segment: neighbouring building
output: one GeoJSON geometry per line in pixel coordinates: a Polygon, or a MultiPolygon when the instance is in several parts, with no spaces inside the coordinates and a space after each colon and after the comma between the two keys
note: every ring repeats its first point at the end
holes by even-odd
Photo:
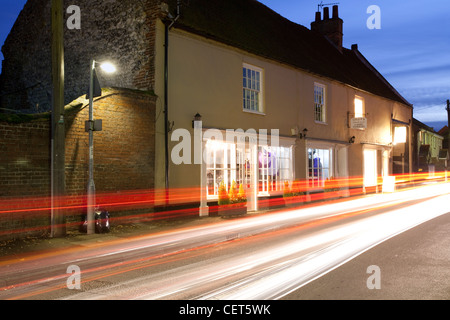
{"type": "MultiPolygon", "coordinates": [[[[95,1],[80,0],[76,3],[81,9],[81,30],[65,30],[66,96],[67,103],[87,93],[89,59],[114,61],[120,73],[113,76],[99,75],[102,85],[155,93],[156,99],[154,114],[154,135],[148,135],[154,143],[153,159],[147,159],[153,165],[152,184],[157,192],[170,188],[168,204],[191,203],[199,208],[201,216],[208,214],[208,206],[217,202],[220,182],[228,186],[234,181],[247,187],[250,211],[260,208],[262,199],[281,196],[285,182],[305,181],[309,192],[324,189],[327,179],[339,178],[342,194],[347,194],[352,178],[359,178],[365,189],[377,190],[381,176],[411,172],[413,156],[412,123],[412,107],[365,58],[354,44],[350,49],[343,47],[343,23],[336,5],[316,13],[310,29],[290,21],[255,0],[125,1],[95,1]],[[181,133],[190,134],[191,149],[180,151],[181,133]],[[226,136],[227,130],[233,130],[238,140],[221,142],[218,136],[226,136]],[[196,163],[197,151],[202,150],[203,161],[196,163]],[[196,135],[201,129],[200,145],[195,145],[196,135]],[[254,137],[255,143],[239,144],[254,137]],[[180,162],[172,161],[174,156],[185,160],[180,162]]],[[[49,13],[50,0],[28,0],[2,50],[5,57],[0,85],[2,108],[33,112],[48,111],[51,91],[49,13]]],[[[167,205],[167,199],[157,197],[156,205],[167,205]]],[[[140,122],[132,128],[134,132],[141,132],[140,122]]],[[[67,6],[74,3],[65,0],[67,6]]]]}
{"type": "Polygon", "coordinates": [[[440,136],[444,137],[443,143],[443,147],[444,149],[448,149],[448,143],[449,139],[448,137],[449,133],[449,129],[448,126],[445,126],[439,130],[438,133],[440,136]]]}
{"type": "Polygon", "coordinates": [[[434,129],[424,124],[417,119],[413,119],[413,132],[415,144],[413,151],[414,154],[413,159],[413,171],[418,172],[429,172],[429,166],[432,165],[434,169],[441,167],[441,161],[440,157],[442,153],[444,137],[436,132],[434,129]]]}

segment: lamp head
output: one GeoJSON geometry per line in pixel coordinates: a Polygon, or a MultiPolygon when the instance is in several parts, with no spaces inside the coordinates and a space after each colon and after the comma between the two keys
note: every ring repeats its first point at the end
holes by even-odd
{"type": "Polygon", "coordinates": [[[108,73],[112,73],[116,72],[116,67],[112,64],[108,62],[104,62],[106,63],[102,63],[100,66],[103,71],[108,73]]]}

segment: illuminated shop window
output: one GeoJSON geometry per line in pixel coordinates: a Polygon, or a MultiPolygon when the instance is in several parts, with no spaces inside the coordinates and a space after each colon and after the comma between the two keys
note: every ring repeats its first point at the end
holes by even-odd
{"type": "Polygon", "coordinates": [[[323,187],[326,180],[331,178],[332,174],[331,169],[331,160],[332,154],[331,149],[313,149],[311,147],[308,151],[308,171],[309,187],[323,187]]]}

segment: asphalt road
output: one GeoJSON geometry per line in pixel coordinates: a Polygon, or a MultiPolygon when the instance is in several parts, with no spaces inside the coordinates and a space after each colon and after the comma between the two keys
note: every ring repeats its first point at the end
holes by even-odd
{"type": "Polygon", "coordinates": [[[362,299],[373,300],[450,300],[450,213],[429,221],[394,237],[384,242],[290,294],[282,298],[288,300],[358,300],[362,299]],[[367,285],[367,280],[371,284],[375,284],[375,272],[367,269],[371,266],[379,266],[379,289],[375,288],[369,289],[367,285]]]}

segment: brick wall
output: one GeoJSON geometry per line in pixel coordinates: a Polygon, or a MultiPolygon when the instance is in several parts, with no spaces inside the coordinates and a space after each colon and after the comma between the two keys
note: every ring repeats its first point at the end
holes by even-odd
{"type": "MultiPolygon", "coordinates": [[[[155,103],[156,97],[149,93],[123,89],[103,89],[103,95],[94,102],[94,119],[103,119],[103,131],[94,133],[94,177],[99,204],[106,204],[106,209],[115,217],[132,214],[152,212],[151,194],[154,182],[154,165],[155,103]],[[130,204],[131,201],[147,201],[137,204],[130,204]]],[[[50,210],[34,210],[38,208],[50,208],[50,121],[48,117],[23,123],[0,122],[0,238],[10,238],[32,233],[37,234],[47,233],[50,219],[50,210]]],[[[77,228],[83,208],[88,178],[88,135],[85,131],[85,122],[88,118],[88,101],[83,98],[74,101],[66,111],[66,192],[68,196],[67,205],[75,207],[67,211],[68,230],[77,228]]]]}
{"type": "MultiPolygon", "coordinates": [[[[64,0],[64,10],[70,5],[77,5],[81,11],[81,29],[68,29],[65,22],[71,15],[65,13],[64,26],[65,94],[66,104],[86,93],[89,83],[89,68],[91,59],[98,61],[111,61],[118,67],[114,76],[98,73],[102,87],[117,87],[144,90],[154,90],[154,48],[156,33],[156,18],[160,15],[159,0],[100,0],[96,1],[86,0],[64,0]]],[[[16,109],[26,113],[39,113],[51,110],[51,0],[29,0],[20,14],[2,48],[4,58],[0,80],[0,108],[16,109]]]]}

